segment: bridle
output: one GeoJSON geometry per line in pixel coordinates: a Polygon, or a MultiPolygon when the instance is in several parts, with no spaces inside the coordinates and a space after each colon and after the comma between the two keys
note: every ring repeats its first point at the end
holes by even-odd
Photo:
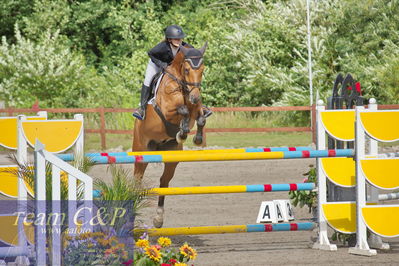
{"type": "MultiPolygon", "coordinates": [[[[185,75],[183,75],[183,80],[181,80],[165,69],[162,71],[166,74],[179,85],[182,89],[183,93],[185,93],[188,95],[197,87],[200,91],[201,89],[201,83],[203,82],[187,82],[185,79],[185,75]],[[191,89],[189,87],[190,85],[191,89]]],[[[192,69],[198,69],[202,64],[203,60],[202,56],[191,56],[184,59],[185,61],[189,62],[192,69]],[[194,64],[193,60],[191,59],[198,59],[198,60],[197,64],[194,64]]]]}

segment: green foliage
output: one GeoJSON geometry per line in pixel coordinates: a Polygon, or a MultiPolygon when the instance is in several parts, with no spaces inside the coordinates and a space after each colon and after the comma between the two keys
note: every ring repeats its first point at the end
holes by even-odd
{"type": "Polygon", "coordinates": [[[0,97],[5,100],[9,105],[27,107],[31,105],[38,98],[43,106],[54,107],[76,107],[84,105],[91,100],[92,93],[96,84],[93,80],[94,74],[94,69],[86,67],[82,56],[72,53],[69,48],[65,47],[58,42],[58,32],[52,34],[48,32],[40,44],[36,44],[22,36],[16,27],[16,44],[9,44],[3,36],[0,48],[0,97]]]}
{"type": "Polygon", "coordinates": [[[23,19],[27,16],[33,11],[33,7],[30,0],[4,0],[0,2],[0,36],[5,36],[9,39],[16,40],[12,37],[14,37],[14,25],[18,23],[19,25],[23,24],[23,19]]]}
{"type": "Polygon", "coordinates": [[[356,242],[356,234],[346,234],[336,231],[334,231],[331,238],[333,241],[337,241],[342,243],[343,245],[347,244],[350,246],[355,246],[356,242]]]}
{"type": "MultiPolygon", "coordinates": [[[[95,186],[101,191],[101,196],[96,200],[100,206],[114,208],[127,208],[137,218],[140,214],[140,210],[149,205],[147,189],[142,181],[134,178],[131,172],[119,166],[114,165],[110,165],[109,169],[111,173],[112,179],[111,183],[108,183],[102,179],[96,178],[94,181],[95,186]]],[[[117,220],[114,229],[118,232],[123,228],[124,224],[118,224],[117,220]]]]}
{"type": "MultiPolygon", "coordinates": [[[[289,194],[292,203],[295,207],[298,206],[302,208],[302,207],[306,206],[309,208],[309,212],[311,212],[313,208],[317,207],[317,192],[313,191],[290,191],[289,194]]],[[[308,172],[303,175],[307,176],[304,182],[308,182],[315,183],[317,182],[316,168],[312,165],[310,165],[310,168],[308,172]]]]}
{"type": "MultiPolygon", "coordinates": [[[[148,60],[147,51],[163,39],[163,29],[169,24],[180,24],[187,33],[186,41],[199,48],[207,40],[209,44],[205,57],[206,67],[202,92],[205,104],[213,106],[246,105],[309,105],[308,58],[306,16],[306,1],[298,0],[277,1],[245,0],[223,1],[219,0],[189,1],[93,0],[44,0],[24,1],[6,0],[0,2],[0,34],[3,39],[0,52],[0,100],[17,107],[29,107],[37,98],[42,107],[84,107],[95,106],[118,107],[132,107],[138,102],[139,92],[148,60]],[[12,31],[17,23],[20,30],[12,31]]],[[[365,97],[374,97],[382,104],[399,103],[399,59],[399,3],[394,0],[363,1],[347,0],[311,1],[311,12],[313,87],[322,100],[331,95],[331,89],[336,73],[350,73],[361,82],[365,97]]],[[[293,121],[305,121],[308,117],[302,112],[289,120],[293,121]]]]}

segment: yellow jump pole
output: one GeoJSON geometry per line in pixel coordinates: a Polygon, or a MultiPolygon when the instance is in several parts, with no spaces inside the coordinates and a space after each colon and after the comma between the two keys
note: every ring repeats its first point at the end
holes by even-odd
{"type": "Polygon", "coordinates": [[[266,232],[281,231],[306,231],[311,230],[315,227],[315,223],[309,222],[303,222],[301,223],[291,223],[269,224],[236,225],[214,226],[188,227],[171,228],[147,229],[135,229],[134,232],[136,234],[142,234],[146,233],[150,236],[161,236],[184,235],[216,234],[237,233],[266,232]]]}
{"type": "MultiPolygon", "coordinates": [[[[100,152],[94,153],[86,153],[85,156],[90,157],[97,157],[101,156],[110,157],[130,156],[151,155],[162,155],[189,154],[212,153],[240,153],[247,152],[251,153],[256,152],[264,152],[287,151],[307,151],[314,150],[310,147],[306,147],[300,146],[298,147],[281,147],[259,148],[244,148],[230,149],[198,150],[182,150],[160,151],[147,151],[137,152],[139,151],[131,152],[116,152],[104,153],[100,152]]],[[[73,160],[74,157],[73,154],[58,154],[59,157],[64,160],[69,161],[73,160]]]]}
{"type": "Polygon", "coordinates": [[[211,194],[234,193],[240,193],[263,192],[290,191],[295,191],[312,190],[316,187],[314,183],[293,183],[291,184],[269,184],[247,185],[219,186],[195,187],[182,187],[160,188],[154,188],[148,191],[150,195],[180,195],[203,194],[211,194]]]}
{"type": "Polygon", "coordinates": [[[91,161],[96,164],[125,163],[158,163],[162,162],[166,163],[171,162],[182,162],[205,161],[220,161],[243,160],[279,159],[311,158],[336,157],[353,157],[354,151],[350,149],[337,149],[335,150],[324,150],[302,151],[271,152],[252,152],[230,153],[213,153],[179,154],[172,155],[168,154],[162,155],[158,154],[150,155],[126,156],[99,156],[91,157],[91,161]]]}

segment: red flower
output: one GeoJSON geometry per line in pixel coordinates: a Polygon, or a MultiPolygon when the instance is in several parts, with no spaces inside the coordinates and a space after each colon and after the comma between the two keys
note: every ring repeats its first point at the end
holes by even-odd
{"type": "Polygon", "coordinates": [[[169,262],[173,263],[171,264],[173,265],[178,261],[174,259],[170,259],[169,262]]]}
{"type": "Polygon", "coordinates": [[[166,263],[162,263],[161,266],[173,266],[170,264],[166,263]]]}
{"type": "Polygon", "coordinates": [[[127,266],[129,266],[133,264],[133,260],[131,258],[130,260],[122,263],[123,264],[127,266]]]}

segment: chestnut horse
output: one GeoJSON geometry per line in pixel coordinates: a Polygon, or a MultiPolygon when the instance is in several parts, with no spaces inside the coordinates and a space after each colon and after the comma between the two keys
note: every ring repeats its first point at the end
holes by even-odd
{"type": "MultiPolygon", "coordinates": [[[[204,140],[203,131],[206,121],[203,112],[201,98],[201,82],[204,69],[203,58],[207,44],[200,49],[190,48],[181,46],[172,63],[165,69],[156,94],[154,104],[148,104],[146,112],[146,116],[144,120],[135,120],[133,144],[132,151],[139,151],[181,150],[190,130],[194,127],[195,121],[197,122],[197,132],[193,139],[195,145],[205,145],[204,140]]],[[[173,177],[178,163],[165,163],[163,173],[160,179],[160,187],[168,187],[170,181],[173,177]]],[[[165,196],[159,196],[158,203],[157,213],[153,221],[155,227],[162,227],[163,223],[164,204],[165,196]]],[[[148,163],[135,163],[134,170],[134,174],[135,178],[142,179],[148,163]]]]}

